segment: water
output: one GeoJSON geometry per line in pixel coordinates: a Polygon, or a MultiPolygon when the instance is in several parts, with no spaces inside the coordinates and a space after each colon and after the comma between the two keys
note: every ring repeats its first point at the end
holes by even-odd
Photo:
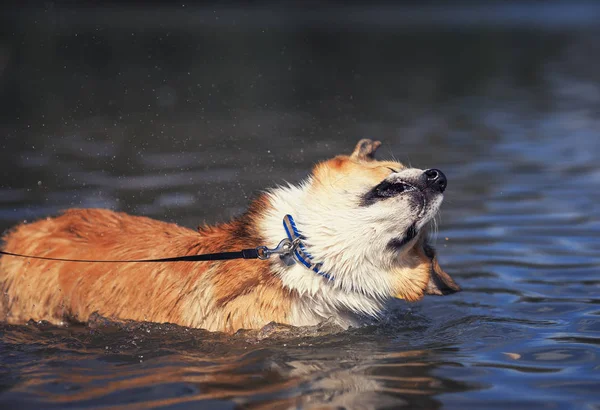
{"type": "Polygon", "coordinates": [[[0,230],[75,206],[112,208],[191,226],[222,221],[240,213],[258,190],[286,181],[298,182],[316,161],[350,150],[359,138],[367,136],[384,140],[380,157],[395,157],[414,166],[441,168],[450,179],[436,242],[442,266],[463,286],[464,292],[441,298],[430,297],[417,304],[397,303],[382,323],[344,331],[326,323],[313,328],[270,327],[229,336],[165,324],[119,323],[97,316],[87,325],[57,327],[42,323],[14,326],[0,324],[0,406],[4,408],[202,408],[206,409],[361,408],[599,408],[600,252],[600,84],[599,33],[593,24],[600,11],[594,3],[506,6],[495,4],[493,9],[464,5],[451,9],[408,6],[383,10],[357,7],[320,13],[188,9],[64,9],[5,10],[0,51],[2,160],[0,164],[0,230]]]}

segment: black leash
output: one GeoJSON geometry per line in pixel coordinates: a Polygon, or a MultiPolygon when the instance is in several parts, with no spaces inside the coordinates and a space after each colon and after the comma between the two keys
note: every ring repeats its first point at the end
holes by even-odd
{"type": "Polygon", "coordinates": [[[158,262],[180,262],[187,261],[191,262],[202,261],[212,261],[238,259],[262,259],[257,248],[253,248],[249,249],[244,249],[240,251],[204,254],[152,259],[128,260],[97,260],[56,258],[18,254],[4,251],[0,251],[0,255],[4,255],[23,258],[64,262],[111,263],[135,263],[158,262]]]}
{"type": "Polygon", "coordinates": [[[214,261],[238,259],[257,259],[266,260],[273,254],[278,254],[282,255],[291,253],[293,249],[292,242],[287,239],[283,239],[276,248],[270,249],[265,246],[260,246],[256,248],[245,249],[238,251],[193,255],[152,259],[124,260],[97,260],[57,258],[29,255],[18,254],[0,250],[0,255],[24,258],[63,262],[107,263],[144,263],[167,262],[185,262],[214,261]]]}

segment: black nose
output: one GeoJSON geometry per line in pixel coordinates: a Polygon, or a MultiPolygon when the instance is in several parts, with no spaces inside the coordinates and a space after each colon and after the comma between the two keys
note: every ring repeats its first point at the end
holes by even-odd
{"type": "Polygon", "coordinates": [[[442,193],[443,193],[447,186],[447,178],[441,170],[437,169],[429,169],[424,172],[426,179],[427,186],[432,188],[442,193]]]}

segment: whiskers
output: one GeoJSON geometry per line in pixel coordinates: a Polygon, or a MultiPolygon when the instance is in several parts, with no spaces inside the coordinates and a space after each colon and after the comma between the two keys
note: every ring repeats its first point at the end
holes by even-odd
{"type": "Polygon", "coordinates": [[[439,212],[434,215],[429,224],[429,237],[434,241],[438,240],[437,239],[438,234],[439,230],[439,224],[441,221],[441,217],[440,212],[439,212]]]}

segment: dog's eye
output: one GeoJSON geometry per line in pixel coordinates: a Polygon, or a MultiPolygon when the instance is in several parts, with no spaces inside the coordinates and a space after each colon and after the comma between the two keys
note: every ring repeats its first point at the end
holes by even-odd
{"type": "Polygon", "coordinates": [[[399,171],[389,167],[386,167],[394,173],[398,173],[399,171]]]}

